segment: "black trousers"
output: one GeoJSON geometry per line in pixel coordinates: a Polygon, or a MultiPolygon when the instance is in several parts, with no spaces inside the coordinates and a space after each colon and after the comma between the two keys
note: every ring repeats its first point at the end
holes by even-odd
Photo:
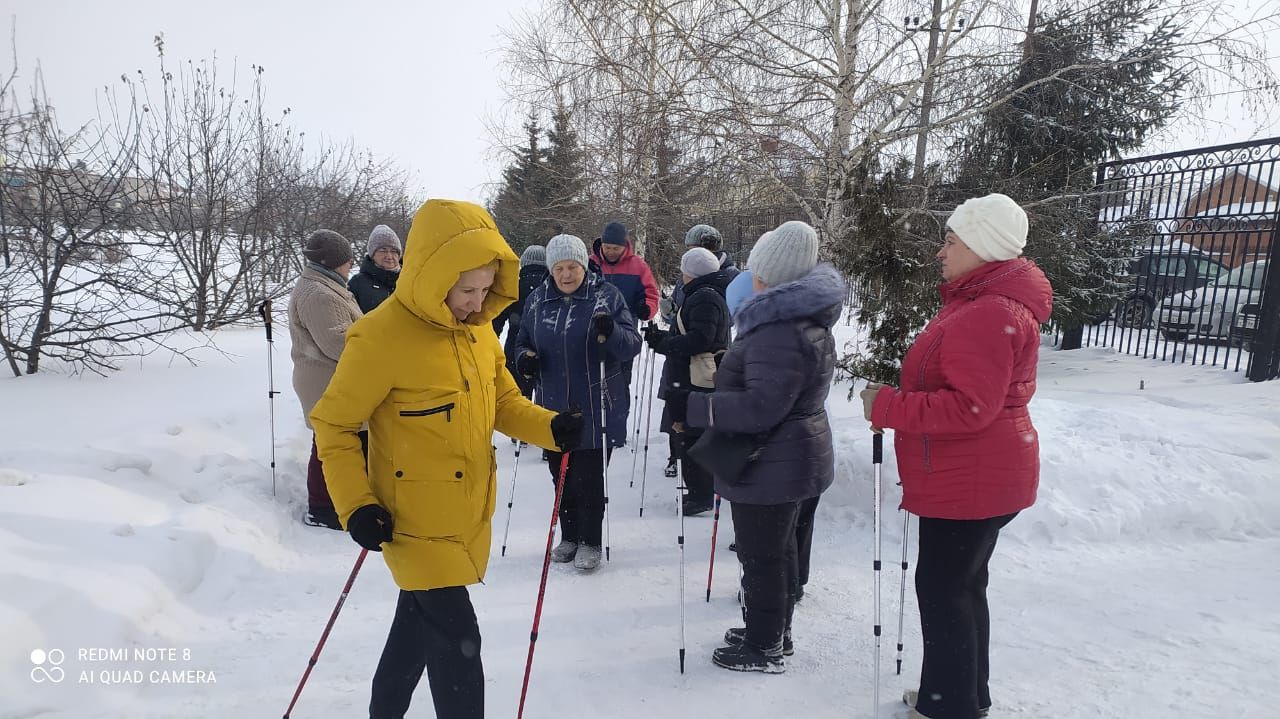
{"type": "Polygon", "coordinates": [[[982,520],[950,520],[921,517],[919,523],[919,552],[915,575],[924,646],[917,710],[931,719],[974,719],[980,709],[992,705],[988,687],[990,620],[986,594],[989,561],[994,551],[1000,530],[1015,517],[1015,513],[982,520]]]}
{"type": "Polygon", "coordinates": [[[449,587],[423,591],[401,591],[389,635],[373,681],[370,719],[402,719],[409,707],[411,698],[425,668],[427,673],[437,719],[481,719],[484,715],[484,676],[480,653],[482,637],[466,587],[449,587]]]}
{"type": "Polygon", "coordinates": [[[796,543],[796,522],[799,510],[799,502],[771,505],[755,505],[732,502],[731,507],[734,525],[737,554],[743,570],[744,613],[747,642],[758,648],[767,648],[779,645],[785,630],[790,627],[798,584],[798,563],[796,543]]]}
{"type": "Polygon", "coordinates": [[[810,566],[810,559],[812,544],[814,519],[820,497],[815,497],[800,502],[796,527],[796,538],[798,557],[798,584],[802,587],[808,583],[810,566]]]}
{"type": "MultiPolygon", "coordinates": [[[[559,511],[559,521],[562,540],[597,547],[602,546],[602,528],[605,502],[604,491],[602,452],[598,449],[571,451],[568,472],[559,511]]],[[[557,482],[562,454],[557,452],[546,452],[553,484],[557,482]]],[[[608,452],[611,458],[612,447],[608,452]]]]}
{"type": "Polygon", "coordinates": [[[712,501],[715,495],[714,484],[714,476],[701,465],[695,461],[689,459],[688,450],[697,440],[701,436],[701,432],[693,433],[687,430],[677,435],[680,439],[681,444],[680,459],[681,470],[687,491],[686,496],[692,501],[712,501]]]}

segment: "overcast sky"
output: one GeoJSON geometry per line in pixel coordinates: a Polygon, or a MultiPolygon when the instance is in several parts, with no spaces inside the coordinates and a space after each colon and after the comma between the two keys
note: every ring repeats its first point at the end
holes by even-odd
{"type": "MultiPolygon", "coordinates": [[[[301,0],[0,0],[4,27],[16,18],[20,87],[26,87],[38,60],[51,98],[65,126],[72,126],[94,116],[94,90],[140,68],[153,73],[156,65],[153,37],[163,31],[169,59],[206,58],[216,53],[226,74],[235,60],[245,71],[252,62],[266,68],[267,101],[275,111],[290,106],[297,128],[339,140],[350,139],[416,173],[416,183],[428,196],[480,200],[500,173],[500,163],[493,158],[486,121],[503,110],[498,48],[500,28],[536,0],[301,0]]],[[[1210,120],[1185,121],[1163,135],[1147,150],[1157,152],[1278,135],[1275,105],[1269,118],[1249,117],[1236,95],[1221,98],[1208,113],[1210,120]]],[[[1274,68],[1280,73],[1280,41],[1269,42],[1274,68]]],[[[1256,9],[1280,0],[1235,0],[1256,9]]],[[[11,65],[7,50],[0,54],[0,69],[11,65]]]]}
{"type": "MultiPolygon", "coordinates": [[[[217,53],[223,73],[229,74],[234,59],[246,73],[251,63],[266,68],[267,102],[275,110],[291,107],[293,124],[313,137],[318,133],[339,140],[351,139],[415,172],[419,184],[429,196],[477,200],[501,170],[485,159],[490,141],[483,119],[501,111],[499,29],[528,2],[514,0],[218,0],[0,0],[0,20],[7,32],[16,16],[20,89],[27,86],[39,59],[50,98],[66,127],[94,117],[94,90],[140,68],[154,76],[156,61],[153,37],[163,31],[168,59],[208,58],[217,53]]],[[[13,64],[7,46],[0,55],[0,68],[13,64]]]]}

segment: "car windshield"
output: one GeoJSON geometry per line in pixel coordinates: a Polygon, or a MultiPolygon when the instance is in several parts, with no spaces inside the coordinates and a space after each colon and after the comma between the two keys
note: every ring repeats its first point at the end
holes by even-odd
{"type": "Polygon", "coordinates": [[[1239,287],[1258,291],[1262,288],[1266,273],[1267,261],[1246,263],[1234,269],[1220,279],[1216,284],[1231,287],[1239,287]]]}

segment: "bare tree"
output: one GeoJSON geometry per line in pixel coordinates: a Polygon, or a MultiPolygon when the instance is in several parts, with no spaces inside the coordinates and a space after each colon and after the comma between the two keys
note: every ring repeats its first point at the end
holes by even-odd
{"type": "Polygon", "coordinates": [[[140,128],[138,104],[132,96],[102,95],[100,120],[68,133],[61,129],[38,75],[27,101],[22,104],[9,83],[0,97],[0,124],[7,163],[0,184],[0,233],[9,238],[12,261],[0,275],[0,337],[11,372],[36,373],[45,358],[65,361],[74,368],[100,372],[111,369],[118,358],[138,355],[156,347],[182,321],[167,307],[152,300],[154,277],[146,265],[145,250],[128,228],[131,211],[140,199],[136,157],[140,128]]]}
{"type": "MultiPolygon", "coordinates": [[[[901,158],[914,159],[922,135],[932,140],[927,156],[932,165],[944,159],[948,140],[1027,87],[1010,88],[1007,81],[1020,56],[1027,25],[1020,4],[1007,0],[941,0],[922,13],[922,4],[900,0],[708,0],[694,4],[669,0],[560,0],[509,32],[510,92],[519,102],[535,106],[558,94],[570,97],[584,142],[626,189],[615,192],[615,203],[628,197],[638,207],[653,188],[654,128],[665,127],[668,141],[695,165],[717,169],[722,176],[706,178],[706,195],[714,200],[760,206],[762,198],[784,201],[818,228],[828,246],[857,241],[856,225],[848,206],[859,170],[869,158],[891,167],[901,158]]],[[[1266,17],[1232,24],[1206,0],[1167,2],[1155,22],[1170,23],[1178,30],[1182,61],[1193,67],[1200,88],[1219,81],[1275,92],[1258,31],[1272,21],[1266,17]]],[[[944,175],[934,170],[912,178],[917,191],[907,194],[919,208],[929,208],[928,186],[944,175]]],[[[1110,66],[1143,61],[1116,47],[1110,66]]]]}

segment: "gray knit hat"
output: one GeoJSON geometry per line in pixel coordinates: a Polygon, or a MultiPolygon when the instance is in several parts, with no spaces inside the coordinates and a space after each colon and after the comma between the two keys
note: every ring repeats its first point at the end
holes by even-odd
{"type": "Polygon", "coordinates": [[[685,235],[684,244],[688,247],[706,247],[709,245],[715,245],[707,249],[719,250],[722,244],[722,237],[719,231],[715,228],[709,225],[703,224],[698,224],[689,229],[685,235]]]}
{"type": "Polygon", "coordinates": [[[814,269],[818,260],[818,240],[816,232],[809,224],[799,221],[788,221],[758,241],[749,256],[748,265],[759,280],[766,285],[773,287],[800,279],[814,269]]]}
{"type": "Polygon", "coordinates": [[[720,262],[714,253],[704,247],[694,247],[686,252],[682,257],[680,264],[681,273],[697,278],[716,272],[720,269],[720,262]]]}
{"type": "Polygon", "coordinates": [[[530,265],[546,265],[546,248],[541,245],[534,244],[527,247],[522,253],[520,257],[520,265],[522,268],[530,265]]]}
{"type": "Polygon", "coordinates": [[[548,243],[545,250],[545,262],[548,267],[552,268],[561,261],[572,260],[582,265],[584,269],[588,267],[588,257],[585,244],[578,236],[561,234],[552,238],[548,243]]]}
{"type": "Polygon", "coordinates": [[[351,243],[339,233],[328,229],[320,229],[315,231],[306,239],[302,253],[307,259],[331,269],[335,269],[353,260],[354,256],[351,243]]]}
{"type": "Polygon", "coordinates": [[[395,231],[385,224],[379,224],[371,231],[366,248],[366,254],[371,257],[377,250],[385,248],[393,249],[398,253],[402,253],[403,249],[401,242],[395,231]]]}

